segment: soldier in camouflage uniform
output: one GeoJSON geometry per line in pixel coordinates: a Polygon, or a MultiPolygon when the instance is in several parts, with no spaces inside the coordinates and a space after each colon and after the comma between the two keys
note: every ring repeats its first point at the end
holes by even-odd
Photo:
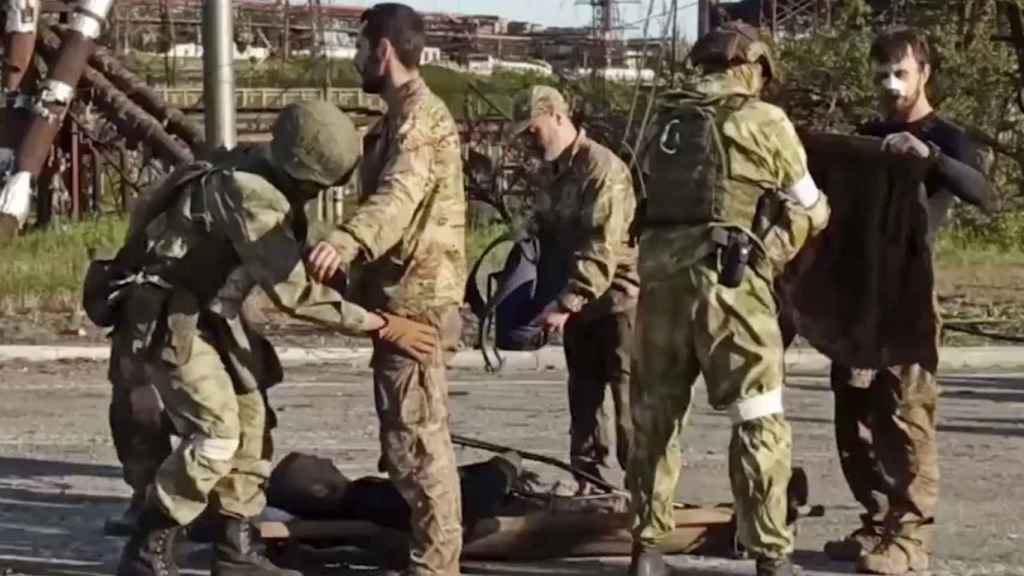
{"type": "Polygon", "coordinates": [[[182,442],[161,465],[139,521],[139,529],[125,547],[117,572],[119,576],[176,575],[172,548],[176,534],[210,505],[217,516],[213,575],[296,575],[273,566],[254,546],[255,534],[251,521],[265,506],[264,486],[270,470],[270,447],[265,440],[265,404],[260,385],[276,378],[279,364],[273,350],[239,315],[243,300],[258,285],[278,308],[295,317],[350,334],[366,334],[419,354],[432,355],[437,333],[431,328],[346,303],[334,289],[311,282],[302,259],[306,229],[303,205],[323,189],[348,180],[358,160],[358,136],[349,119],[332,104],[317,102],[289,105],[275,122],[269,154],[257,154],[236,166],[206,168],[166,186],[148,200],[149,215],[138,219],[142,232],[129,230],[130,240],[117,257],[131,275],[116,330],[136,335],[132,351],[147,350],[148,373],[182,442]],[[137,259],[127,253],[134,248],[142,253],[137,259]]]}
{"type": "MultiPolygon", "coordinates": [[[[414,10],[401,4],[379,4],[365,11],[356,60],[366,92],[382,94],[388,105],[388,114],[365,136],[361,199],[345,222],[311,252],[308,263],[316,276],[326,281],[338,275],[359,274],[349,294],[362,305],[429,324],[439,330],[443,352],[454,352],[459,342],[461,322],[459,314],[466,279],[465,246],[466,205],[458,127],[441,99],[432,93],[418,73],[418,65],[425,39],[423,20],[414,10]]],[[[372,362],[382,453],[381,463],[411,508],[410,575],[458,575],[462,540],[459,483],[449,428],[445,359],[441,352],[428,358],[412,358],[389,343],[376,338],[372,362]]]]}
{"type": "Polygon", "coordinates": [[[758,99],[761,91],[775,71],[768,48],[755,28],[742,24],[730,24],[703,37],[691,54],[704,73],[692,88],[662,96],[659,113],[642,150],[644,170],[649,176],[639,253],[640,285],[632,405],[635,433],[634,455],[630,471],[635,511],[634,550],[630,574],[640,576],[669,574],[657,546],[674,528],[672,507],[682,460],[677,436],[683,428],[696,376],[703,374],[712,407],[728,412],[733,424],[729,456],[729,474],[736,507],[739,541],[757,561],[757,576],[792,575],[793,536],[786,524],[787,486],[791,471],[791,430],[782,413],[783,349],[772,287],[773,276],[810,235],[825,228],[829,207],[807,171],[806,156],[793,126],[783,111],[758,99]]]}
{"type": "MultiPolygon", "coordinates": [[[[112,393],[108,413],[111,435],[118,459],[122,466],[122,478],[133,489],[129,505],[121,516],[108,518],[104,525],[104,533],[113,536],[129,536],[135,532],[146,498],[147,490],[154,481],[158,467],[172,452],[170,437],[174,432],[171,422],[165,417],[161,400],[152,379],[144,350],[134,350],[134,344],[145,339],[146,321],[140,323],[132,322],[133,315],[129,310],[112,334],[108,378],[112,385],[112,393]]],[[[214,161],[219,167],[243,167],[260,154],[267,155],[269,143],[251,146],[241,146],[221,154],[214,161]]],[[[280,382],[282,375],[279,367],[270,366],[261,385],[262,391],[280,382]]],[[[146,224],[138,220],[145,218],[146,209],[141,206],[129,215],[129,229],[133,230],[146,224]]],[[[267,435],[275,425],[276,418],[272,410],[267,405],[267,435]]],[[[132,306],[132,301],[124,303],[125,308],[132,306]]],[[[263,339],[260,335],[253,333],[252,337],[263,339]]]]}
{"type": "MultiPolygon", "coordinates": [[[[559,91],[547,86],[534,86],[517,97],[512,135],[527,134],[530,145],[549,163],[545,183],[536,199],[534,215],[527,227],[541,239],[545,262],[555,262],[561,269],[554,273],[567,276],[564,288],[540,316],[547,332],[564,329],[564,347],[569,375],[568,396],[571,419],[570,459],[573,465],[598,476],[609,455],[612,423],[618,461],[624,471],[628,466],[632,437],[629,391],[631,352],[639,281],[636,270],[636,251],[628,233],[637,205],[628,166],[607,148],[588,138],[585,131],[572,125],[567,104],[559,91]],[[606,390],[611,391],[615,417],[609,418],[604,407],[606,390]]],[[[585,481],[580,480],[580,494],[589,491],[585,481]]]]}

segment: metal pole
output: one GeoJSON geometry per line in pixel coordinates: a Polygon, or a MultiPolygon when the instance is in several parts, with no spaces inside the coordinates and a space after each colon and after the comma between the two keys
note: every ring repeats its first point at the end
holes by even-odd
{"type": "Polygon", "coordinates": [[[671,9],[672,13],[672,40],[671,55],[670,78],[674,79],[677,70],[678,56],[679,29],[678,28],[678,0],[672,0],[672,5],[671,9]]]}
{"type": "Polygon", "coordinates": [[[709,0],[699,0],[698,5],[698,39],[710,32],[710,4],[709,0]]]}
{"type": "Polygon", "coordinates": [[[205,112],[206,141],[211,150],[221,149],[230,150],[236,146],[235,87],[233,69],[233,56],[234,48],[232,4],[230,0],[205,0],[202,13],[203,29],[203,80],[205,112]]]}

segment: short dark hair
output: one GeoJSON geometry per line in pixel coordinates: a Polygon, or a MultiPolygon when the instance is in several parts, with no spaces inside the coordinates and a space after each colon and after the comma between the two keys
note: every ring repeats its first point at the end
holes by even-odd
{"type": "Polygon", "coordinates": [[[888,64],[898,62],[903,59],[909,49],[922,68],[931,62],[931,56],[929,44],[927,37],[919,31],[909,28],[896,28],[882,33],[875,39],[870,48],[870,55],[873,61],[882,64],[888,64]]]}
{"type": "Polygon", "coordinates": [[[417,68],[426,42],[425,25],[422,17],[411,7],[398,3],[381,3],[373,6],[361,14],[361,21],[365,24],[363,33],[369,42],[371,48],[376,49],[382,39],[388,39],[394,48],[401,63],[408,68],[417,68]]]}

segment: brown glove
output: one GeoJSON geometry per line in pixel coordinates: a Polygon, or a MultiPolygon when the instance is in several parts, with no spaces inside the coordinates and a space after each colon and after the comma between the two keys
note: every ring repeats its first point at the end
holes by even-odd
{"type": "Polygon", "coordinates": [[[439,339],[436,329],[432,326],[383,312],[377,312],[385,321],[385,325],[376,331],[376,338],[392,344],[400,350],[423,364],[429,363],[437,348],[439,339]]]}

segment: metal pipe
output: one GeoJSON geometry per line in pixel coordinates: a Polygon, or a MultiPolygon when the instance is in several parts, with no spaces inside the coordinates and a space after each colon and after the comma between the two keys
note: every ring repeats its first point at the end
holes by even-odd
{"type": "Polygon", "coordinates": [[[8,222],[2,228],[16,230],[29,217],[33,181],[39,174],[74,96],[76,87],[111,7],[113,0],[78,0],[69,19],[69,29],[48,78],[41,83],[31,109],[32,116],[24,138],[18,143],[13,173],[6,181],[0,193],[0,217],[8,222]]]}
{"type": "Polygon", "coordinates": [[[234,47],[232,3],[228,0],[205,0],[203,7],[203,77],[206,138],[208,146],[213,150],[220,149],[231,150],[237,143],[235,104],[235,91],[233,67],[233,57],[234,47]]]}
{"type": "Polygon", "coordinates": [[[697,38],[699,39],[711,31],[711,4],[710,0],[699,0],[698,5],[698,33],[697,38]]]}

